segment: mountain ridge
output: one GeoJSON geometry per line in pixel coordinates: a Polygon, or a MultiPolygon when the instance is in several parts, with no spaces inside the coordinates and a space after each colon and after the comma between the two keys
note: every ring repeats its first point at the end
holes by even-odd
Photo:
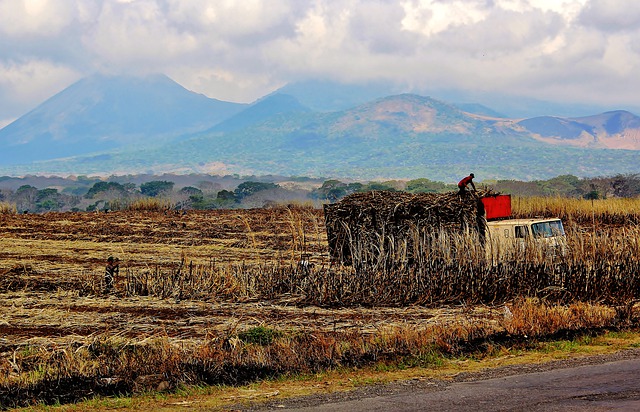
{"type": "MultiPolygon", "coordinates": [[[[640,118],[631,112],[618,110],[580,117],[541,116],[525,119],[503,118],[489,107],[474,105],[465,106],[411,93],[380,96],[340,110],[324,111],[309,107],[299,96],[286,94],[282,88],[250,104],[224,102],[188,91],[167,77],[161,75],[149,78],[91,77],[72,85],[0,131],[1,160],[0,173],[45,173],[66,171],[71,174],[145,171],[267,174],[364,176],[453,178],[470,170],[483,170],[492,177],[528,179],[548,177],[549,162],[566,165],[570,173],[580,170],[591,175],[636,171],[640,147],[640,118]]],[[[331,101],[330,89],[314,104],[331,101]]],[[[352,101],[363,100],[358,95],[352,101]]]]}

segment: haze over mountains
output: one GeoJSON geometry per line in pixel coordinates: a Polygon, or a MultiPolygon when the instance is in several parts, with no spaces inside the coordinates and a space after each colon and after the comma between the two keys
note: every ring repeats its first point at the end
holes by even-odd
{"type": "Polygon", "coordinates": [[[162,172],[232,174],[270,174],[375,179],[428,177],[433,180],[452,181],[472,170],[482,179],[543,179],[563,174],[596,176],[638,172],[640,156],[640,117],[627,111],[617,110],[580,117],[541,116],[528,118],[511,118],[490,107],[472,102],[458,105],[429,97],[412,94],[392,94],[384,85],[342,86],[326,82],[308,82],[288,85],[250,105],[220,101],[188,91],[164,75],[143,78],[96,76],[83,79],[49,99],[0,131],[0,174],[112,174],[162,172]]]}

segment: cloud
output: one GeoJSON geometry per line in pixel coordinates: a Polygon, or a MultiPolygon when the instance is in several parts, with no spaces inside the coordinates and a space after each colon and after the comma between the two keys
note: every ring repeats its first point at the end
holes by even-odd
{"type": "Polygon", "coordinates": [[[366,7],[356,7],[350,12],[348,30],[348,36],[353,41],[359,43],[373,54],[388,54],[395,55],[400,54],[404,55],[414,53],[419,39],[418,35],[407,30],[403,26],[403,21],[406,16],[406,11],[399,3],[386,1],[369,1],[366,7]]]}
{"type": "Polygon", "coordinates": [[[0,120],[18,116],[42,101],[47,95],[94,71],[133,73],[164,72],[188,88],[218,99],[249,102],[290,81],[317,78],[354,82],[389,80],[408,90],[428,92],[430,88],[443,87],[520,94],[541,98],[597,102],[603,100],[621,105],[638,101],[634,92],[640,85],[634,75],[640,68],[640,4],[629,0],[275,0],[64,0],[0,0],[0,101],[0,120]]]}
{"type": "Polygon", "coordinates": [[[580,23],[586,26],[592,27],[603,32],[610,32],[631,31],[638,32],[640,29],[640,3],[634,0],[591,0],[581,12],[579,17],[580,23]]]}
{"type": "Polygon", "coordinates": [[[66,66],[57,64],[44,60],[30,60],[22,62],[0,62],[0,122],[10,122],[23,113],[15,111],[16,106],[24,112],[34,108],[40,103],[60,91],[78,78],[81,74],[66,66]]]}
{"type": "Polygon", "coordinates": [[[84,47],[94,63],[95,68],[105,70],[143,72],[160,69],[166,66],[168,62],[184,59],[191,52],[199,46],[195,37],[187,31],[180,31],[171,25],[169,18],[155,1],[143,0],[130,3],[106,2],[96,17],[94,27],[83,34],[82,40],[84,47]]]}
{"type": "Polygon", "coordinates": [[[55,35],[70,24],[74,20],[76,8],[72,2],[60,1],[34,0],[2,0],[0,3],[0,32],[10,36],[36,36],[41,37],[55,35]]]}

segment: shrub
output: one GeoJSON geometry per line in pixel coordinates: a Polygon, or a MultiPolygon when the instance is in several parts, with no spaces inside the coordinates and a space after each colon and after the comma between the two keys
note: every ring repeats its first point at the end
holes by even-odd
{"type": "Polygon", "coordinates": [[[250,343],[257,344],[262,346],[266,346],[272,343],[274,339],[280,336],[280,332],[263,326],[258,326],[249,329],[238,334],[238,338],[242,341],[246,343],[250,343]]]}
{"type": "Polygon", "coordinates": [[[13,214],[17,213],[17,210],[15,205],[4,202],[0,202],[0,214],[13,214]]]}

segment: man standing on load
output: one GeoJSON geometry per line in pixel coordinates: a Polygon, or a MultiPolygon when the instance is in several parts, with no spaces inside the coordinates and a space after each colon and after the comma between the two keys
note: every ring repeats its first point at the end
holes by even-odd
{"type": "Polygon", "coordinates": [[[459,191],[458,193],[463,195],[466,191],[469,184],[472,186],[474,192],[475,190],[476,192],[476,188],[474,184],[473,179],[475,177],[473,173],[470,174],[470,175],[463,178],[458,184],[459,191]]]}

